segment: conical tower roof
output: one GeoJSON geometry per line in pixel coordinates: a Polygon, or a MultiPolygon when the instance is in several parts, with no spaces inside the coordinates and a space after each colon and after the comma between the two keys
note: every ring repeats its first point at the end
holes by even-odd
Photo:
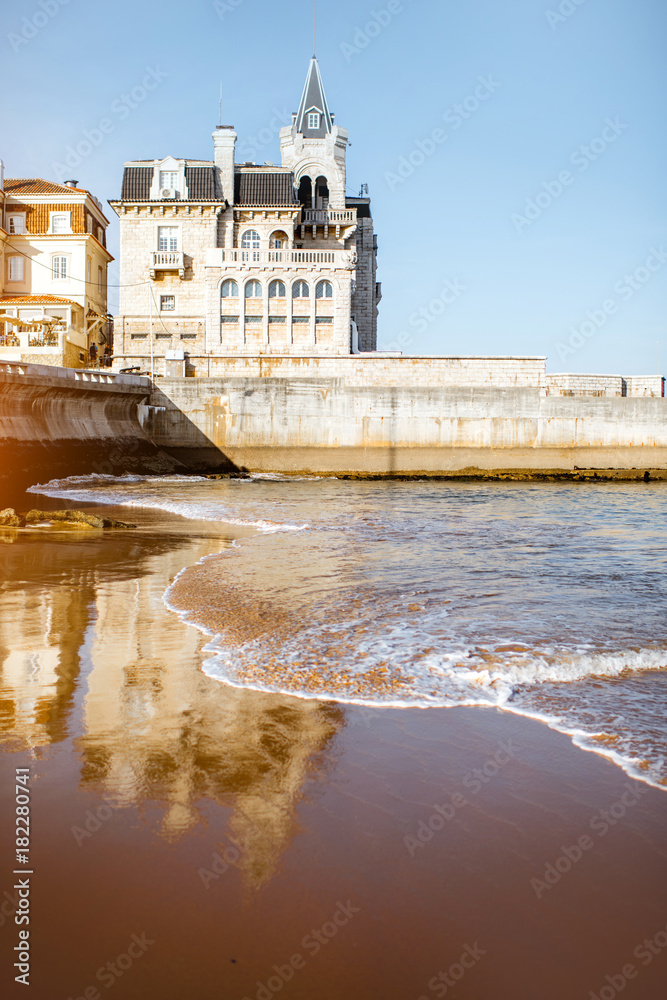
{"type": "Polygon", "coordinates": [[[296,121],[296,130],[307,138],[323,138],[333,130],[333,121],[326,98],[317,58],[313,56],[310,65],[296,121]]]}

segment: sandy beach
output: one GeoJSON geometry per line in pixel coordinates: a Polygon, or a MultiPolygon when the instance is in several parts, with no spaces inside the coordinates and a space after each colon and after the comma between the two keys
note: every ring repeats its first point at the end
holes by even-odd
{"type": "MultiPolygon", "coordinates": [[[[230,688],[201,672],[205,636],[165,607],[163,593],[180,570],[251,532],[148,511],[117,508],[117,517],[139,524],[135,532],[5,533],[0,555],[3,570],[1,723],[3,816],[14,811],[14,768],[30,767],[32,808],[31,991],[40,1000],[86,997],[230,1000],[285,998],[416,1000],[450,995],[471,1000],[604,1000],[623,992],[639,1000],[660,1000],[667,970],[666,796],[540,724],[489,708],[374,710],[230,688]]],[[[13,823],[2,823],[3,876],[0,939],[4,967],[10,965],[19,930],[13,921],[13,823]]],[[[2,995],[25,996],[19,984],[2,995]]]]}

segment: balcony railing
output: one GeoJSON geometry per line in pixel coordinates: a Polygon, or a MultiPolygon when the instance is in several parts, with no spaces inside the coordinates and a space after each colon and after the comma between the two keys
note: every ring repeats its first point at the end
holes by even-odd
{"type": "Polygon", "coordinates": [[[349,225],[356,224],[357,220],[357,214],[356,209],[348,210],[321,209],[303,209],[302,214],[302,223],[305,225],[349,225]]]}
{"type": "Polygon", "coordinates": [[[59,343],[59,333],[55,331],[45,331],[37,335],[28,337],[28,347],[58,347],[59,343]]]}
{"type": "Polygon", "coordinates": [[[179,277],[184,278],[185,274],[184,253],[180,251],[159,251],[151,253],[150,276],[154,278],[157,271],[179,271],[179,277]]]}
{"type": "Polygon", "coordinates": [[[207,267],[217,267],[234,264],[243,267],[273,266],[285,268],[339,268],[351,270],[356,266],[357,258],[356,250],[316,250],[296,249],[274,250],[259,250],[235,248],[209,250],[207,254],[207,267]]]}

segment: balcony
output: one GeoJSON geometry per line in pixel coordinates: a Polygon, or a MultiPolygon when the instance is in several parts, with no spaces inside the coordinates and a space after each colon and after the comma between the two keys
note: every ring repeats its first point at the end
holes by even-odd
{"type": "Polygon", "coordinates": [[[308,250],[304,249],[260,250],[236,248],[228,249],[211,249],[207,252],[206,267],[225,267],[232,266],[251,269],[264,268],[313,270],[318,269],[337,269],[354,270],[357,262],[357,250],[308,250]]]}
{"type": "Polygon", "coordinates": [[[180,251],[159,251],[151,253],[150,275],[154,279],[157,271],[178,271],[181,279],[185,278],[185,270],[184,253],[180,251]]]}
{"type": "Polygon", "coordinates": [[[337,210],[333,209],[302,209],[302,224],[307,225],[355,225],[357,221],[357,213],[356,209],[337,210]]]}

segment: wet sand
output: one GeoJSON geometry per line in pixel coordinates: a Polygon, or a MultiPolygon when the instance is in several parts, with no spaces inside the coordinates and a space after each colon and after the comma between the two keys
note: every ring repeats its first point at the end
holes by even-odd
{"type": "MultiPolygon", "coordinates": [[[[204,635],[166,608],[161,596],[180,570],[251,532],[120,507],[111,514],[140,525],[135,532],[1,533],[0,674],[0,872],[0,971],[2,996],[52,1000],[109,995],[124,1000],[241,1000],[279,996],[299,1000],[403,1000],[449,996],[470,1000],[604,1000],[618,994],[640,1000],[662,999],[667,972],[667,795],[632,781],[616,766],[536,722],[489,709],[372,710],[230,688],[202,674],[204,635]],[[31,988],[13,983],[12,963],[19,928],[13,923],[14,771],[16,767],[32,768],[31,988]]],[[[24,507],[77,506],[31,496],[24,507]]]]}

